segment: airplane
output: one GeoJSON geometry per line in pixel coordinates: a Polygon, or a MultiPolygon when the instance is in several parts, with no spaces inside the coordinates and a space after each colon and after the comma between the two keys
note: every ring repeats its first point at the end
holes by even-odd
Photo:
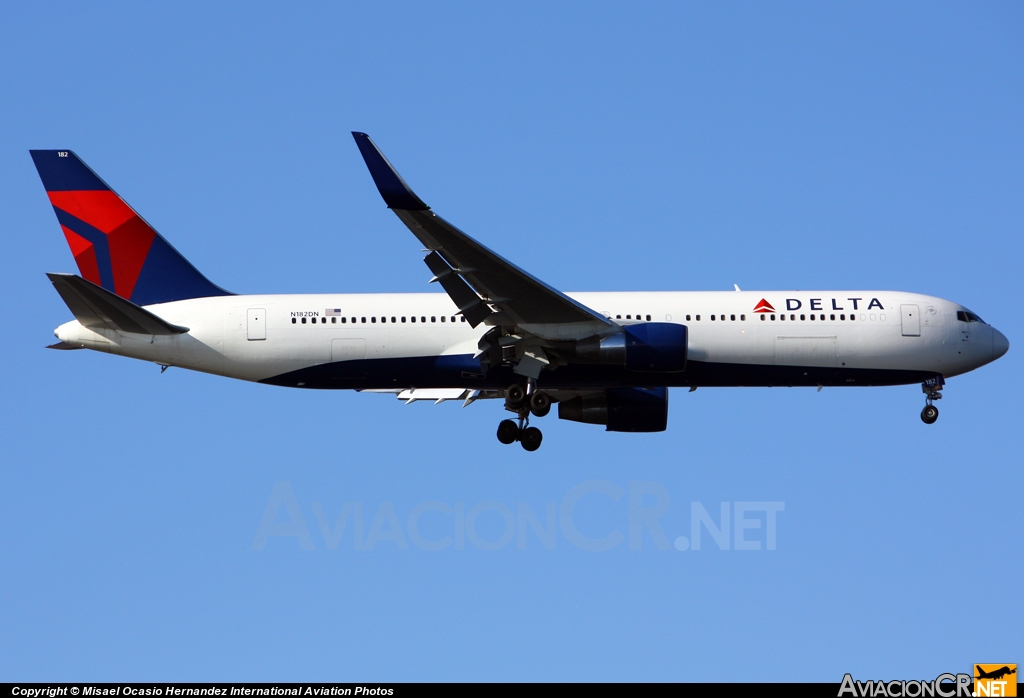
{"type": "Polygon", "coordinates": [[[976,670],[977,674],[974,678],[979,679],[990,679],[997,680],[1002,678],[1005,676],[1016,673],[1016,668],[1011,669],[1009,666],[1005,666],[987,673],[976,664],[976,670]]]}
{"type": "Polygon", "coordinates": [[[425,264],[444,293],[299,295],[235,295],[209,281],[70,150],[29,151],[80,272],[47,275],[75,318],[56,328],[54,349],[89,349],[182,368],[278,386],[394,394],[404,402],[497,399],[513,414],[497,426],[498,441],[536,451],[544,436],[529,420],[544,417],[555,404],[560,419],[604,426],[608,432],[657,432],[667,429],[669,388],[802,386],[813,387],[921,385],[926,401],[920,417],[927,425],[936,422],[944,381],[996,360],[1009,350],[1007,337],[962,305],[933,296],[895,291],[761,291],[563,293],[510,262],[434,213],[413,191],[366,133],[352,132],[356,145],[383,200],[426,249],[425,264]]]}

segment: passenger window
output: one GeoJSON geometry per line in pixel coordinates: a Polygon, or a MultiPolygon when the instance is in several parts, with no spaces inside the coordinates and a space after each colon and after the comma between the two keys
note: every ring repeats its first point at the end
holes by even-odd
{"type": "Polygon", "coordinates": [[[876,317],[875,314],[870,314],[870,319],[871,321],[875,321],[876,317]]]}
{"type": "Polygon", "coordinates": [[[780,314],[780,318],[779,316],[780,321],[784,321],[786,320],[786,316],[784,314],[780,314]]]}
{"type": "Polygon", "coordinates": [[[321,318],[321,322],[322,324],[326,324],[327,323],[327,319],[326,316],[321,318]]]}
{"type": "Polygon", "coordinates": [[[307,320],[304,316],[301,320],[302,324],[306,324],[307,322],[307,320]]]}
{"type": "Polygon", "coordinates": [[[386,316],[382,316],[380,320],[382,324],[387,322],[387,318],[386,316]]]}
{"type": "Polygon", "coordinates": [[[333,323],[331,324],[336,324],[337,322],[337,318],[336,316],[332,316],[331,322],[333,323]]]}
{"type": "Polygon", "coordinates": [[[691,321],[691,315],[686,315],[686,321],[691,321]]]}
{"type": "Polygon", "coordinates": [[[701,316],[699,315],[700,314],[696,315],[696,321],[700,321],[701,320],[701,316]]]}
{"type": "Polygon", "coordinates": [[[833,321],[836,319],[835,314],[831,314],[830,316],[830,320],[833,321]]]}
{"type": "Polygon", "coordinates": [[[412,323],[416,323],[416,317],[411,315],[410,320],[412,323]]]}
{"type": "Polygon", "coordinates": [[[376,323],[376,318],[377,317],[373,316],[371,318],[371,323],[374,324],[376,323]]]}
{"type": "Polygon", "coordinates": [[[745,314],[741,314],[740,319],[742,320],[740,321],[745,321],[745,314]]]}
{"type": "Polygon", "coordinates": [[[651,315],[647,314],[649,315],[646,315],[646,319],[647,321],[651,321],[651,315]]]}
{"type": "Polygon", "coordinates": [[[394,323],[396,322],[396,317],[394,316],[391,317],[391,322],[394,323]]]}
{"type": "Polygon", "coordinates": [[[446,322],[446,318],[445,316],[441,316],[441,321],[442,323],[446,322]]]}
{"type": "Polygon", "coordinates": [[[401,317],[401,322],[404,323],[406,322],[406,317],[404,316],[401,317]]]}
{"type": "Polygon", "coordinates": [[[291,320],[292,324],[296,324],[297,322],[296,318],[292,317],[291,320]]]}
{"type": "Polygon", "coordinates": [[[451,321],[452,323],[456,322],[456,317],[454,316],[451,317],[451,321]]]}
{"type": "Polygon", "coordinates": [[[342,317],[341,321],[343,325],[347,323],[347,317],[342,317]]]}
{"type": "Polygon", "coordinates": [[[790,315],[790,320],[793,321],[797,320],[796,319],[795,313],[790,315]]]}
{"type": "Polygon", "coordinates": [[[461,322],[465,323],[466,322],[467,322],[466,318],[463,314],[463,316],[460,316],[461,322]]]}
{"type": "Polygon", "coordinates": [[[845,314],[841,314],[840,316],[840,320],[842,321],[846,321],[845,314]]]}
{"type": "Polygon", "coordinates": [[[765,321],[766,317],[764,314],[761,314],[760,316],[760,320],[763,321],[765,321]]]}
{"type": "MultiPolygon", "coordinates": [[[[801,321],[803,321],[805,320],[805,316],[806,315],[802,314],[800,316],[801,321]]],[[[813,320],[813,315],[812,318],[813,320]]]]}
{"type": "Polygon", "coordinates": [[[436,316],[431,316],[431,321],[432,323],[436,323],[436,316]]]}
{"type": "Polygon", "coordinates": [[[616,319],[622,319],[622,316],[620,315],[616,315],[616,319]]]}
{"type": "Polygon", "coordinates": [[[879,317],[880,321],[885,321],[886,317],[885,314],[880,314],[879,317]]]}
{"type": "Polygon", "coordinates": [[[626,316],[627,321],[628,320],[632,319],[632,316],[628,314],[626,316]]]}
{"type": "Polygon", "coordinates": [[[732,315],[730,315],[730,321],[735,321],[736,317],[734,314],[732,315]]]}
{"type": "Polygon", "coordinates": [[[774,321],[776,320],[776,316],[773,314],[770,316],[772,321],[774,321]]]}
{"type": "Polygon", "coordinates": [[[425,316],[421,316],[421,323],[426,323],[426,318],[425,316]]]}

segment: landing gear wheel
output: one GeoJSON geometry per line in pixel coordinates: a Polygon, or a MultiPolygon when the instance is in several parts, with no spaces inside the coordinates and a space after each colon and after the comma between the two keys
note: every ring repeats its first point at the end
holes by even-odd
{"type": "Polygon", "coordinates": [[[535,391],[530,396],[530,409],[534,417],[540,418],[545,416],[550,412],[551,406],[551,398],[546,392],[540,391],[535,391]]]}
{"type": "Polygon", "coordinates": [[[508,445],[513,443],[520,438],[520,430],[514,420],[507,419],[500,422],[497,431],[497,439],[503,444],[508,445]]]}
{"type": "Polygon", "coordinates": [[[523,448],[527,451],[531,452],[537,450],[540,446],[543,438],[541,430],[535,427],[528,427],[520,432],[520,441],[523,448]]]}
{"type": "Polygon", "coordinates": [[[506,405],[514,410],[518,409],[520,407],[526,402],[527,396],[526,390],[521,384],[514,384],[506,390],[506,405]]]}
{"type": "Polygon", "coordinates": [[[924,423],[929,424],[935,423],[939,415],[938,409],[933,405],[926,405],[921,412],[921,418],[924,423]]]}

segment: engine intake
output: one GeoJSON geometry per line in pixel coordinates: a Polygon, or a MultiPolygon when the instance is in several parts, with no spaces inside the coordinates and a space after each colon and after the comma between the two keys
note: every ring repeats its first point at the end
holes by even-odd
{"type": "Polygon", "coordinates": [[[654,432],[663,431],[667,428],[668,408],[668,392],[666,387],[648,389],[644,388],[613,388],[600,393],[579,396],[558,403],[558,417],[565,420],[605,425],[607,431],[628,432],[654,432]]]}
{"type": "Polygon", "coordinates": [[[591,337],[575,343],[578,357],[604,364],[623,365],[629,370],[647,372],[680,372],[685,370],[686,364],[688,337],[687,326],[674,323],[658,323],[651,322],[625,326],[621,332],[601,337],[591,337]]]}

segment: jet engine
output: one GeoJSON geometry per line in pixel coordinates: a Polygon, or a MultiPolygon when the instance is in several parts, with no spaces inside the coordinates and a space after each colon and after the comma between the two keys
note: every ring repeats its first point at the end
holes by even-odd
{"type": "Polygon", "coordinates": [[[606,431],[631,432],[652,432],[663,431],[667,428],[668,408],[668,388],[614,388],[598,393],[581,395],[558,403],[558,417],[565,420],[606,425],[606,431]]]}
{"type": "Polygon", "coordinates": [[[576,353],[580,358],[604,364],[624,365],[629,370],[647,372],[682,372],[686,367],[688,335],[686,326],[673,323],[647,322],[624,327],[621,332],[600,337],[592,337],[576,342],[576,353]]]}

